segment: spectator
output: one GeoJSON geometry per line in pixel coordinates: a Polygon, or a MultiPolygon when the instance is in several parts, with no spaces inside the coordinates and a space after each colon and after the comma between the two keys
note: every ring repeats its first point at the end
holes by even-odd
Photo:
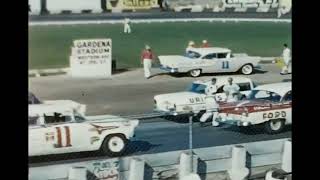
{"type": "Polygon", "coordinates": [[[144,50],[143,51],[141,55],[141,64],[145,65],[144,66],[144,74],[145,78],[149,79],[151,77],[151,73],[150,71],[152,66],[152,62],[154,58],[154,56],[150,46],[146,45],[144,50]]]}
{"type": "Polygon", "coordinates": [[[200,47],[205,48],[210,47],[209,42],[208,44],[207,40],[203,40],[202,42],[202,46],[200,47]]]}

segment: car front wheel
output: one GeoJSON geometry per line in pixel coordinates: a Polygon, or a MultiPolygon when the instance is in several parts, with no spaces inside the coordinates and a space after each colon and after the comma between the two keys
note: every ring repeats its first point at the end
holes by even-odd
{"type": "Polygon", "coordinates": [[[201,73],[201,70],[199,69],[194,69],[196,70],[192,70],[188,73],[190,73],[190,76],[195,77],[199,77],[201,73]]]}
{"type": "Polygon", "coordinates": [[[247,64],[241,67],[241,73],[245,75],[248,75],[253,73],[253,66],[251,64],[247,64]]]}
{"type": "Polygon", "coordinates": [[[266,122],[265,122],[264,126],[265,124],[265,129],[267,133],[271,134],[275,134],[281,132],[283,129],[285,125],[285,121],[282,119],[277,119],[275,120],[270,120],[266,122]]]}
{"type": "Polygon", "coordinates": [[[106,155],[113,156],[117,156],[121,155],[124,151],[128,141],[125,137],[124,135],[120,134],[113,134],[115,135],[110,135],[105,138],[102,144],[101,149],[102,153],[106,155]]]}

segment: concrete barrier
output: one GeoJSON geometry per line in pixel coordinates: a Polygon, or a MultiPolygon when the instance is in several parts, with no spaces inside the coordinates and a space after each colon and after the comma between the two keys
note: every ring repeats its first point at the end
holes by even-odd
{"type": "Polygon", "coordinates": [[[282,167],[280,168],[286,172],[292,172],[292,141],[290,140],[288,140],[284,142],[284,145],[282,157],[282,167]]]}
{"type": "Polygon", "coordinates": [[[51,14],[57,14],[62,12],[63,11],[70,11],[73,13],[80,13],[85,10],[89,10],[94,13],[98,13],[102,12],[101,4],[101,0],[47,0],[47,8],[51,14]]]}
{"type": "Polygon", "coordinates": [[[72,167],[69,169],[68,180],[87,180],[87,171],[86,167],[72,167]]]}
{"type": "Polygon", "coordinates": [[[289,139],[285,138],[286,139],[281,139],[266,141],[238,144],[194,149],[194,158],[192,168],[190,166],[190,155],[184,151],[175,151],[152,154],[147,154],[135,156],[130,156],[118,158],[108,159],[103,158],[95,160],[41,166],[36,167],[31,164],[29,166],[30,179],[34,180],[53,179],[59,179],[68,178],[69,174],[69,169],[73,167],[86,167],[88,172],[94,175],[94,170],[91,164],[101,164],[101,160],[104,163],[111,163],[114,161],[118,162],[118,172],[121,179],[139,179],[143,177],[141,173],[142,169],[144,170],[144,179],[147,180],[151,179],[176,178],[178,177],[185,178],[193,173],[202,174],[206,174],[227,171],[233,178],[237,173],[243,177],[246,175],[246,168],[253,168],[273,165],[280,166],[284,161],[283,155],[285,155],[284,144],[289,139]],[[245,161],[245,154],[246,150],[250,155],[250,161],[245,161]],[[140,175],[135,176],[131,173],[134,171],[140,175]],[[146,164],[148,168],[144,168],[142,164],[146,164]]]}
{"type": "Polygon", "coordinates": [[[230,177],[231,180],[242,180],[246,178],[249,174],[249,170],[246,166],[246,151],[245,147],[240,145],[237,145],[232,148],[232,154],[231,167],[228,171],[228,173],[230,177]]]}
{"type": "Polygon", "coordinates": [[[144,172],[145,162],[142,160],[138,158],[134,158],[130,160],[129,180],[144,180],[144,172]]]}
{"type": "Polygon", "coordinates": [[[29,12],[30,14],[35,15],[39,15],[41,10],[41,0],[28,0],[28,1],[30,8],[31,12],[29,12]]]}

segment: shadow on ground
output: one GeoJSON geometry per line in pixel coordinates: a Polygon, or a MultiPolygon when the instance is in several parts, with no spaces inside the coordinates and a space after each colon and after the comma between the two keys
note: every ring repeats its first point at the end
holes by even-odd
{"type": "MultiPolygon", "coordinates": [[[[252,135],[267,134],[264,129],[263,125],[257,125],[255,126],[244,127],[232,126],[222,126],[224,131],[239,132],[248,135],[252,135]]],[[[291,131],[291,125],[287,125],[288,126],[285,126],[282,132],[279,133],[284,133],[290,131],[291,131]]]]}
{"type": "MultiPolygon", "coordinates": [[[[104,155],[97,151],[93,151],[91,152],[83,152],[71,153],[52,155],[47,155],[41,156],[29,157],[29,164],[36,163],[42,163],[49,162],[60,163],[57,161],[61,161],[70,160],[79,161],[79,159],[82,159],[96,157],[103,157],[112,158],[109,156],[104,155]]],[[[129,141],[129,142],[126,149],[122,155],[120,156],[126,156],[139,152],[143,152],[148,151],[153,148],[161,145],[155,145],[148,143],[150,142],[142,141],[129,141]]]]}
{"type": "Polygon", "coordinates": [[[129,69],[125,68],[121,68],[123,69],[114,69],[112,70],[112,74],[119,74],[129,71],[129,69]]]}

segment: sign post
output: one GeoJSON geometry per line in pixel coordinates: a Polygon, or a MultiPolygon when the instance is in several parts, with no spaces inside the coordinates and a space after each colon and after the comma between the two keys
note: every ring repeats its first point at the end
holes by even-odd
{"type": "Polygon", "coordinates": [[[104,78],[111,77],[112,73],[112,43],[111,39],[87,39],[83,40],[74,40],[70,59],[70,72],[72,77],[83,77],[100,78],[104,78]]]}

